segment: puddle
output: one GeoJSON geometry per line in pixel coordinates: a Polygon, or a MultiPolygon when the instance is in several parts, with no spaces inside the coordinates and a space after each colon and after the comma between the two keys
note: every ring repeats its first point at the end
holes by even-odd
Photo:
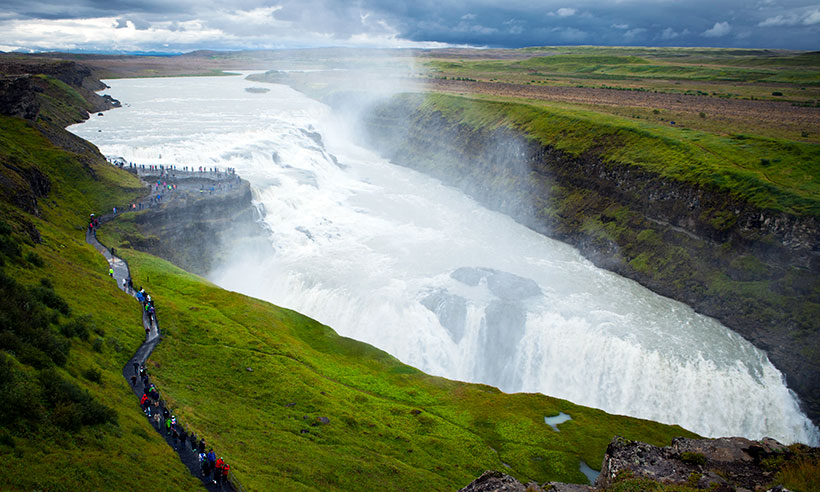
{"type": "Polygon", "coordinates": [[[571,419],[570,415],[566,414],[560,411],[559,414],[555,416],[549,417],[544,416],[544,422],[557,432],[560,432],[557,426],[571,419]]]}
{"type": "Polygon", "coordinates": [[[580,471],[586,476],[588,480],[590,485],[594,483],[598,476],[600,472],[593,469],[582,460],[581,459],[579,466],[580,471]]]}

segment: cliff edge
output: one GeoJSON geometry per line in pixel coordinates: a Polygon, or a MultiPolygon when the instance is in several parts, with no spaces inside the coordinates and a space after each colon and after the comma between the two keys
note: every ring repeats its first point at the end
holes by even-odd
{"type": "Polygon", "coordinates": [[[426,97],[405,95],[377,105],[363,119],[369,142],[393,162],[422,171],[466,192],[487,207],[504,213],[534,230],[573,245],[597,265],[637,281],[660,294],[688,304],[702,313],[716,318],[767,352],[770,359],[785,375],[789,386],[797,393],[814,423],[820,421],[820,233],[819,216],[758,206],[736,194],[711,185],[672,179],[648,168],[620,163],[607,156],[618,140],[627,138],[617,132],[590,144],[584,152],[572,153],[538,139],[518,126],[514,116],[493,124],[480,120],[485,103],[495,112],[501,105],[473,100],[463,103],[453,96],[426,97]],[[444,108],[461,104],[474,108],[461,113],[444,108]]]}

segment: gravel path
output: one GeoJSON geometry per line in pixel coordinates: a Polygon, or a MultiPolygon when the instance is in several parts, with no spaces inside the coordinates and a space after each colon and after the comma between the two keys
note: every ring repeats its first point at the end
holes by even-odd
{"type": "MultiPolygon", "coordinates": [[[[163,198],[162,203],[152,203],[151,197],[156,195],[156,191],[135,203],[143,203],[143,208],[161,206],[171,201],[177,196],[183,196],[180,191],[198,191],[202,183],[234,183],[237,177],[219,176],[214,173],[175,172],[180,183],[175,191],[167,194],[168,198],[163,198]]],[[[131,376],[135,375],[134,362],[143,366],[161,338],[157,314],[152,321],[139,302],[143,327],[146,331],[146,339],[122,370],[123,376],[131,386],[131,376]]],[[[242,488],[231,474],[228,482],[220,487],[209,478],[202,477],[197,453],[192,451],[188,442],[177,446],[175,449],[180,459],[188,468],[192,475],[199,478],[204,488],[210,491],[241,491],[242,488]]],[[[123,280],[131,277],[128,264],[97,240],[95,233],[86,231],[86,241],[93,246],[105,257],[113,271],[113,277],[120,289],[136,299],[136,291],[123,286],[123,280]]],[[[137,383],[131,387],[138,400],[143,394],[144,390],[143,384],[137,373],[137,383]]],[[[158,426],[151,422],[155,429],[166,441],[170,446],[174,447],[173,438],[163,433],[162,425],[158,426]]],[[[141,172],[141,176],[156,181],[159,173],[141,172]]],[[[113,213],[100,217],[100,225],[117,217],[113,213]]],[[[174,179],[168,178],[169,182],[178,182],[174,179]]]]}

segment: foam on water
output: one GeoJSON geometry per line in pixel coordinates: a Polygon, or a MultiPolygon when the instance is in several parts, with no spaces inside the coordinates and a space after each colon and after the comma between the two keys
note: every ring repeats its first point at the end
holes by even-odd
{"type": "Polygon", "coordinates": [[[237,257],[209,275],[219,285],[301,311],[335,328],[340,334],[368,342],[427,372],[451,378],[493,384],[505,391],[536,391],[613,412],[678,424],[706,436],[740,435],[752,438],[770,436],[786,442],[818,443],[818,431],[802,413],[779,372],[759,350],[711,318],[698,315],[687,306],[655,294],[633,282],[593,266],[569,246],[544,237],[495,212],[488,211],[463,194],[419,173],[397,166],[351,143],[328,108],[286,87],[271,85],[269,93],[253,94],[243,90],[252,84],[237,77],[113,80],[109,93],[129,105],[70,129],[98,145],[104,153],[139,163],[232,167],[251,182],[272,233],[270,254],[264,258],[237,257]]]}

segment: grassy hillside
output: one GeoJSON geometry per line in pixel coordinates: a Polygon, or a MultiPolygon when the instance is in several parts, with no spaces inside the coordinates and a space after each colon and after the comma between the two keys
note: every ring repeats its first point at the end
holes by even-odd
{"type": "MultiPolygon", "coordinates": [[[[432,378],[369,346],[338,336],[330,329],[296,313],[217,288],[157,258],[124,250],[137,282],[153,293],[166,336],[149,365],[164,397],[177,409],[179,417],[226,455],[238,477],[250,491],[286,487],[299,490],[450,490],[465,485],[486,468],[506,467],[521,478],[585,481],[578,468],[580,459],[598,467],[607,443],[614,433],[663,445],[686,430],[608,414],[539,395],[506,395],[493,388],[432,378]],[[562,410],[574,418],[555,433],[542,420],[562,410]]],[[[0,414],[0,446],[5,466],[1,490],[139,490],[161,477],[161,490],[191,490],[197,484],[145,420],[120,371],[143,338],[136,304],[110,281],[105,260],[83,240],[87,214],[104,212],[141,194],[141,185],[133,176],[109,166],[90,145],[62,131],[58,125],[82,115],[82,100],[68,86],[43,78],[50,85],[37,122],[0,116],[0,186],[4,187],[0,207],[0,303],[0,398],[6,403],[0,414]]]]}
{"type": "Polygon", "coordinates": [[[704,83],[734,83],[725,87],[724,96],[738,98],[778,98],[771,93],[786,86],[795,85],[786,97],[798,100],[814,102],[818,94],[820,58],[816,52],[803,52],[776,50],[750,50],[694,48],[608,47],[535,47],[509,51],[516,55],[504,58],[489,56],[482,58],[442,56],[433,51],[425,55],[425,64],[435,76],[466,77],[482,80],[530,84],[573,85],[593,86],[600,84],[636,87],[642,85],[645,89],[679,93],[703,88],[704,83]]]}
{"type": "MultiPolygon", "coordinates": [[[[487,386],[455,382],[423,374],[375,348],[338,335],[329,328],[300,314],[218,288],[163,261],[143,253],[117,248],[132,267],[135,281],[153,294],[165,336],[148,365],[179,417],[225,453],[240,481],[251,490],[453,490],[465,485],[486,469],[503,469],[522,479],[585,482],[578,465],[582,459],[597,469],[613,434],[658,443],[668,442],[673,436],[690,434],[682,429],[631,418],[615,416],[538,394],[506,394],[487,386]],[[561,432],[552,431],[542,420],[563,410],[574,418],[561,426],[561,432]]],[[[117,235],[110,225],[100,233],[104,240],[118,245],[117,235]]]]}
{"type": "MultiPolygon", "coordinates": [[[[87,145],[41,117],[37,122],[0,116],[0,290],[0,432],[0,453],[5,467],[0,482],[1,490],[145,490],[146,470],[154,477],[163,477],[162,490],[191,490],[197,483],[144,419],[120,370],[143,339],[137,304],[118,290],[106,274],[107,262],[84,241],[84,225],[90,212],[105,210],[140,193],[141,185],[134,177],[111,167],[87,145]],[[76,153],[58,148],[44,135],[71,143],[76,153]]],[[[46,82],[55,90],[43,92],[54,104],[40,115],[60,116],[66,122],[81,114],[84,101],[76,98],[76,92],[52,79],[46,82]]]]}
{"type": "Polygon", "coordinates": [[[728,137],[693,130],[674,128],[648,121],[635,121],[604,114],[535,102],[523,103],[512,98],[462,97],[434,94],[426,98],[423,108],[427,111],[439,111],[449,120],[484,129],[505,126],[522,130],[531,138],[574,155],[594,153],[613,163],[639,166],[662,176],[719,190],[746,200],[759,207],[802,215],[820,215],[820,182],[816,179],[820,157],[820,146],[780,139],[738,134],[728,137]]]}

